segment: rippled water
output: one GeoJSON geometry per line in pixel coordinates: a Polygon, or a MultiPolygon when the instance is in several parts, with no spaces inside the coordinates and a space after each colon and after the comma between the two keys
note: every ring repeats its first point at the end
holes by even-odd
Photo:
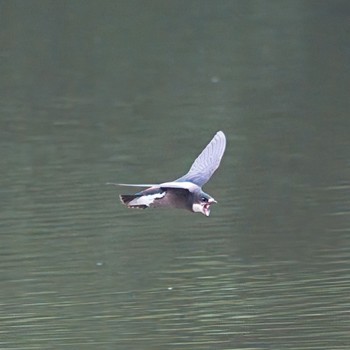
{"type": "Polygon", "coordinates": [[[349,219],[350,177],[348,38],[348,4],[340,1],[306,2],[235,1],[121,2],[10,1],[1,3],[1,47],[0,113],[1,175],[0,314],[0,348],[8,349],[348,349],[350,345],[349,329],[350,291],[350,223],[349,219]],[[221,166],[205,189],[219,201],[208,218],[178,210],[128,210],[119,203],[117,187],[105,186],[105,182],[160,182],[180,177],[216,131],[221,129],[227,134],[228,146],[221,166]]]}

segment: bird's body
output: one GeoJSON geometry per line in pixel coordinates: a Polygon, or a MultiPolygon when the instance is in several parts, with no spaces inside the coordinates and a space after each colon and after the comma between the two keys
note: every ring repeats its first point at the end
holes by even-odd
{"type": "Polygon", "coordinates": [[[146,209],[147,207],[156,208],[171,208],[186,209],[191,210],[192,206],[191,201],[191,194],[188,190],[184,189],[177,189],[164,187],[156,188],[151,187],[134,195],[121,195],[120,197],[123,203],[131,207],[138,207],[142,209],[146,209]],[[131,201],[134,204],[130,204],[131,201]]]}
{"type": "Polygon", "coordinates": [[[120,195],[121,202],[130,208],[138,208],[145,209],[149,207],[154,208],[175,208],[186,209],[195,212],[200,212],[206,216],[210,216],[210,205],[216,202],[214,198],[202,191],[201,187],[207,182],[218,167],[225,150],[226,140],[224,133],[219,131],[196,159],[187,174],[176,180],[159,184],[115,184],[121,186],[146,187],[148,188],[135,194],[131,195],[120,195]]]}

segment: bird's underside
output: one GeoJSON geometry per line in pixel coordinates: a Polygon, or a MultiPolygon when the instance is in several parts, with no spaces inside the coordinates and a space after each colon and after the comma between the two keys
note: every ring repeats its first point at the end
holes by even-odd
{"type": "Polygon", "coordinates": [[[149,207],[154,208],[178,208],[191,210],[191,199],[192,195],[187,189],[175,188],[166,188],[162,187],[156,189],[150,188],[140,192],[132,195],[126,194],[119,195],[123,204],[125,204],[128,208],[132,208],[145,209],[149,207]]]}

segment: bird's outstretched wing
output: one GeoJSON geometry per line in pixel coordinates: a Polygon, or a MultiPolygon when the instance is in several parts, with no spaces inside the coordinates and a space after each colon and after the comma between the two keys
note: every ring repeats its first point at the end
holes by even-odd
{"type": "Polygon", "coordinates": [[[173,181],[171,182],[167,182],[159,184],[134,184],[114,183],[106,183],[106,185],[122,186],[131,187],[147,187],[150,189],[170,188],[179,189],[184,189],[188,190],[192,192],[198,188],[198,186],[191,182],[186,182],[182,181],[182,182],[173,181]]]}
{"type": "Polygon", "coordinates": [[[153,187],[158,186],[160,185],[154,184],[133,184],[117,183],[108,183],[110,182],[106,183],[106,185],[122,186],[133,187],[153,187]]]}
{"type": "Polygon", "coordinates": [[[222,131],[218,131],[210,142],[196,159],[192,165],[188,173],[176,180],[176,182],[191,182],[201,187],[209,180],[215,171],[219,166],[226,147],[226,139],[225,135],[222,131]]]}

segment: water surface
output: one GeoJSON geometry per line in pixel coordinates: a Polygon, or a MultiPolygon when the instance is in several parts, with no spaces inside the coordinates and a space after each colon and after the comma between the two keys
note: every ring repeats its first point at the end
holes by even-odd
{"type": "Polygon", "coordinates": [[[62,1],[6,1],[1,3],[1,29],[0,132],[1,156],[0,343],[2,349],[349,349],[350,274],[349,201],[350,189],[349,92],[348,3],[340,1],[307,2],[303,1],[175,1],[126,2],[62,1]],[[227,134],[228,146],[221,166],[205,190],[219,201],[208,218],[182,211],[129,211],[118,202],[118,188],[104,186],[106,182],[159,182],[182,176],[216,131],[221,129],[227,134]]]}

